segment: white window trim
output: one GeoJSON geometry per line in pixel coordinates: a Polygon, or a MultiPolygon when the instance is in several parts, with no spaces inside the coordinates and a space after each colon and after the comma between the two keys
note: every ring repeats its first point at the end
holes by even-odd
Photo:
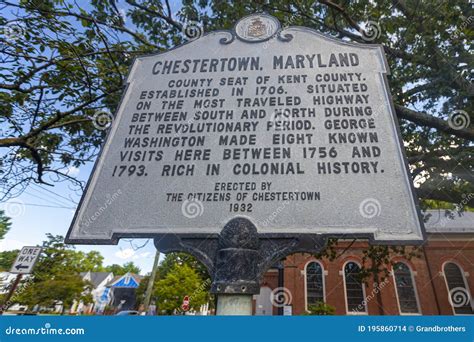
{"type": "Polygon", "coordinates": [[[361,264],[354,260],[349,260],[344,263],[342,267],[342,271],[344,290],[345,310],[347,315],[368,315],[368,306],[366,292],[366,287],[364,282],[362,282],[363,297],[365,303],[364,307],[364,311],[353,312],[348,310],[347,291],[346,286],[345,267],[347,263],[352,262],[356,264],[361,268],[361,264]]]}
{"type": "Polygon", "coordinates": [[[320,261],[316,260],[311,260],[306,263],[306,264],[304,268],[304,291],[305,307],[305,311],[308,312],[307,289],[307,267],[310,263],[315,262],[319,264],[322,270],[322,275],[323,295],[323,302],[326,303],[326,295],[325,278],[327,274],[326,270],[325,270],[323,265],[320,261]]]}
{"type": "Polygon", "coordinates": [[[467,282],[466,276],[463,267],[457,262],[453,260],[447,260],[449,261],[445,261],[442,265],[442,273],[444,277],[446,287],[448,296],[448,301],[450,305],[453,315],[458,316],[472,316],[472,314],[456,314],[455,309],[451,303],[449,299],[449,295],[450,291],[445,272],[445,268],[446,264],[451,263],[452,263],[459,267],[461,274],[462,275],[465,288],[469,292],[471,309],[474,311],[473,300],[469,285],[467,282]]]}
{"type": "Polygon", "coordinates": [[[409,316],[417,316],[422,315],[422,312],[419,299],[417,288],[415,280],[415,273],[410,266],[410,265],[402,261],[397,261],[394,266],[399,263],[403,263],[409,270],[412,283],[415,294],[415,295],[418,311],[417,313],[402,313],[401,309],[400,304],[399,296],[397,286],[395,274],[395,270],[393,269],[391,273],[394,284],[395,292],[397,300],[397,304],[398,310],[400,315],[409,316]]]}

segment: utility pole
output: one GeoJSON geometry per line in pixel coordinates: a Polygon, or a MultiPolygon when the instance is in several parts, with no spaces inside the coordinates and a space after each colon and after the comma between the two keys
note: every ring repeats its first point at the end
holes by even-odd
{"type": "MultiPolygon", "coordinates": [[[[284,261],[282,260],[277,264],[278,274],[278,286],[279,288],[283,288],[284,286],[284,261]]],[[[284,306],[278,306],[277,310],[278,314],[279,315],[283,316],[284,314],[284,306]]]]}
{"type": "Polygon", "coordinates": [[[147,286],[144,303],[144,309],[145,313],[147,313],[149,309],[151,298],[154,283],[156,276],[160,255],[160,251],[158,249],[156,252],[152,270],[150,276],[147,286]]]}

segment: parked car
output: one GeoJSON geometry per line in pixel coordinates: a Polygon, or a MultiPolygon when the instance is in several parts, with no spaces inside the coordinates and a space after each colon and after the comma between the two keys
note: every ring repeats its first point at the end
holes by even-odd
{"type": "Polygon", "coordinates": [[[123,310],[125,311],[121,311],[116,314],[118,316],[125,316],[137,315],[141,314],[137,311],[131,310],[123,310]]]}

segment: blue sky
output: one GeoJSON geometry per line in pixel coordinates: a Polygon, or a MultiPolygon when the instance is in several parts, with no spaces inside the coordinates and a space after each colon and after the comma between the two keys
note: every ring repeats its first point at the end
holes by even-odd
{"type": "MultiPolygon", "coordinates": [[[[65,236],[68,230],[78,203],[80,199],[80,195],[71,190],[66,183],[54,183],[54,187],[43,185],[30,185],[21,196],[11,199],[5,203],[0,203],[0,209],[4,210],[11,219],[12,227],[3,240],[0,241],[0,251],[18,249],[26,245],[41,245],[46,238],[46,233],[65,236]]],[[[87,252],[93,250],[99,251],[104,257],[104,265],[116,263],[121,264],[132,261],[139,266],[143,275],[151,271],[156,250],[151,240],[146,244],[146,239],[135,239],[131,240],[121,240],[118,245],[107,246],[101,245],[96,246],[84,245],[77,245],[75,249],[87,252]]],[[[78,168],[70,168],[69,174],[85,181],[89,178],[93,165],[89,164],[78,168]]],[[[170,1],[172,12],[176,15],[181,6],[181,0],[170,1]]],[[[125,13],[129,7],[120,1],[119,10],[125,13]]],[[[86,12],[90,7],[87,1],[81,4],[86,12]]],[[[133,26],[127,17],[127,26],[133,26]]],[[[6,17],[12,13],[5,13],[6,17]]]]}
{"type": "MultiPolygon", "coordinates": [[[[7,215],[11,217],[12,227],[0,244],[0,251],[16,249],[26,245],[40,245],[46,238],[46,233],[65,236],[68,230],[80,197],[68,188],[68,184],[57,184],[53,187],[32,185],[20,196],[0,204],[0,208],[6,211],[7,215]]],[[[144,274],[151,270],[156,250],[151,240],[143,247],[147,240],[143,239],[135,239],[131,241],[121,240],[117,246],[107,246],[99,245],[95,246],[83,245],[77,245],[75,249],[85,251],[98,250],[104,257],[104,265],[116,263],[121,264],[125,262],[132,261],[139,266],[144,274]]],[[[93,165],[87,165],[78,169],[74,168],[70,169],[70,174],[75,175],[81,179],[88,179],[93,165]]]]}

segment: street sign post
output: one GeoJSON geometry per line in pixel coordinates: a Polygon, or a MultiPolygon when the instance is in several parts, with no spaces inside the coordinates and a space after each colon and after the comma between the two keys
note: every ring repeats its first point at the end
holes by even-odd
{"type": "Polygon", "coordinates": [[[121,237],[139,237],[154,238],[156,247],[162,252],[183,251],[193,254],[207,266],[213,279],[212,292],[224,295],[218,313],[244,293],[242,313],[249,312],[248,296],[259,292],[259,281],[266,269],[290,253],[298,251],[313,252],[320,250],[328,237],[363,237],[380,244],[415,244],[424,241],[424,229],[408,171],[402,143],[386,77],[389,71],[382,47],[374,44],[356,44],[335,39],[303,27],[281,27],[277,19],[262,13],[243,17],[232,31],[216,31],[167,52],[137,58],[130,71],[127,88],[66,238],[67,243],[100,244],[116,244],[121,237]]]}
{"type": "Polygon", "coordinates": [[[19,253],[16,258],[10,270],[10,273],[18,274],[9,290],[0,307],[0,315],[2,315],[5,309],[9,306],[9,302],[21,281],[23,275],[32,273],[32,271],[38,259],[42,249],[41,247],[28,246],[24,246],[19,253]]]}
{"type": "Polygon", "coordinates": [[[27,274],[32,273],[33,268],[40,254],[42,248],[40,247],[24,246],[19,253],[16,258],[10,270],[10,273],[21,274],[27,274]]]}

